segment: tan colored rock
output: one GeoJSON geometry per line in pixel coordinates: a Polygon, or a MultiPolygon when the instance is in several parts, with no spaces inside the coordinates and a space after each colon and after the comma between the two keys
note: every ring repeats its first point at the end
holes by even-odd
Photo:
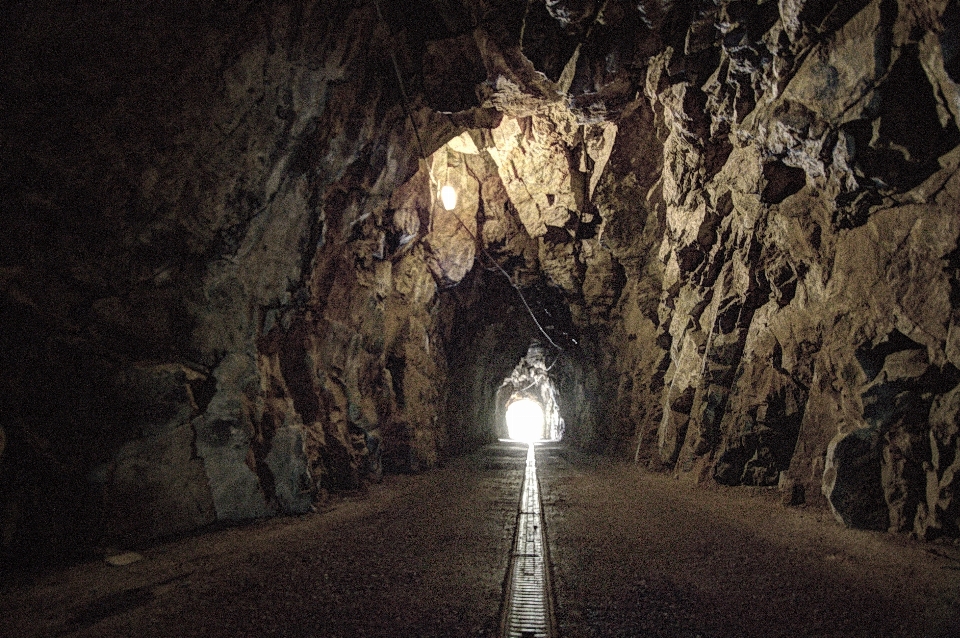
{"type": "Polygon", "coordinates": [[[570,180],[570,169],[565,150],[553,133],[556,125],[546,119],[533,116],[523,119],[504,118],[503,124],[492,132],[496,146],[490,153],[497,165],[505,188],[530,237],[540,237],[547,233],[547,226],[563,227],[570,219],[569,211],[578,209],[570,180]]]}
{"type": "Polygon", "coordinates": [[[144,556],[136,552],[121,552],[123,553],[109,555],[104,558],[105,562],[110,565],[116,567],[126,566],[143,560],[144,556]]]}
{"type": "MultiPolygon", "coordinates": [[[[591,10],[564,16],[556,50],[540,50],[512,12],[488,12],[477,27],[440,8],[444,28],[413,48],[409,30],[384,29],[371,5],[321,4],[256,8],[241,22],[224,13],[175,15],[157,6],[135,25],[124,15],[110,31],[26,8],[11,28],[25,43],[4,60],[3,98],[17,104],[3,154],[8,223],[0,288],[10,334],[3,364],[19,422],[46,442],[44,462],[91,474],[90,458],[109,461],[92,474],[154,523],[114,529],[131,536],[217,521],[304,510],[327,490],[358,488],[381,458],[404,471],[436,464],[446,449],[465,450],[485,440],[494,390],[538,332],[514,285],[565,349],[555,372],[572,439],[699,480],[777,486],[831,508],[845,523],[957,536],[954,368],[960,367],[958,287],[958,88],[946,1],[818,3],[784,0],[777,3],[717,3],[689,18],[682,3],[607,3],[595,22],[591,10]],[[460,191],[456,211],[444,211],[435,198],[446,181],[460,191]],[[102,450],[95,449],[104,431],[124,433],[102,450]],[[38,417],[50,395],[68,399],[38,417]],[[395,54],[404,91],[395,84],[390,52],[395,54]]],[[[5,469],[15,445],[0,442],[5,469]]],[[[105,521],[122,511],[108,502],[105,521]]]]}

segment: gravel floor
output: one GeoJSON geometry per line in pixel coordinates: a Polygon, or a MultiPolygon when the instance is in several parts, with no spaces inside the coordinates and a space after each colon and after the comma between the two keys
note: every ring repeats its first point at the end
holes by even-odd
{"type": "Polygon", "coordinates": [[[30,582],[0,587],[0,636],[169,637],[271,636],[297,638],[377,636],[495,636],[499,631],[501,595],[514,530],[526,451],[525,446],[498,446],[450,463],[446,468],[415,476],[391,476],[363,497],[346,499],[328,511],[298,518],[275,519],[138,549],[145,559],[120,568],[96,561],[52,572],[30,582]]]}
{"type": "MultiPolygon", "coordinates": [[[[0,580],[0,636],[167,637],[273,636],[297,638],[495,636],[499,628],[501,596],[516,517],[525,453],[523,446],[494,446],[423,475],[391,477],[362,497],[343,499],[326,511],[298,518],[274,519],[136,549],[144,559],[118,568],[98,559],[23,580],[0,580]]],[[[614,636],[681,638],[785,636],[960,637],[960,548],[954,545],[916,543],[904,537],[844,530],[821,511],[781,507],[771,491],[693,488],[668,476],[647,474],[632,465],[606,462],[556,446],[543,446],[536,460],[545,512],[558,624],[562,638],[614,636]]]]}
{"type": "Polygon", "coordinates": [[[739,488],[707,489],[684,484],[669,476],[645,473],[633,465],[604,462],[562,448],[548,447],[539,450],[537,461],[556,596],[556,614],[561,635],[566,638],[595,636],[700,637],[956,637],[960,636],[960,549],[953,544],[917,543],[905,537],[843,529],[826,512],[780,506],[776,491],[739,488]]]}

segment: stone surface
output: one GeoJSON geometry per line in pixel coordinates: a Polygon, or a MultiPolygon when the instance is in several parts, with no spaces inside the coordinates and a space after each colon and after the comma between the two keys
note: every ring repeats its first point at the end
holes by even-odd
{"type": "Polygon", "coordinates": [[[138,562],[144,558],[143,555],[136,552],[124,552],[122,553],[109,555],[104,558],[105,562],[110,565],[116,567],[123,567],[138,562]]]}
{"type": "Polygon", "coordinates": [[[213,522],[222,511],[218,510],[203,461],[190,453],[195,445],[194,431],[190,424],[184,424],[172,431],[132,441],[121,448],[104,476],[103,505],[109,514],[101,531],[106,539],[123,542],[155,538],[194,529],[204,524],[213,522]]]}
{"type": "Polygon", "coordinates": [[[4,556],[70,551],[75,539],[148,538],[212,522],[305,511],[335,491],[360,489],[383,471],[421,471],[495,436],[496,390],[536,338],[556,354],[557,403],[570,440],[700,482],[783,487],[786,500],[831,508],[843,522],[932,536],[957,536],[957,412],[960,153],[956,3],[937,0],[831,2],[510,2],[482,0],[421,8],[383,1],[382,19],[375,6],[301,0],[260,8],[230,2],[211,7],[100,5],[67,10],[52,0],[13,7],[4,26],[1,207],[8,230],[0,240],[0,387],[10,406],[0,422],[0,491],[4,556]],[[461,204],[449,214],[435,200],[440,180],[457,183],[461,204]]]}

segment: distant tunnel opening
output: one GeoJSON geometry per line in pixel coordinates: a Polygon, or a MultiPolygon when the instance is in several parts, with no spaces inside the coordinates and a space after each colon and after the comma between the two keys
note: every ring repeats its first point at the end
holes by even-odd
{"type": "Polygon", "coordinates": [[[563,434],[564,424],[559,411],[558,393],[549,372],[544,350],[538,342],[534,342],[509,376],[503,381],[496,394],[496,407],[498,438],[527,442],[536,442],[548,440],[560,440],[563,434]]]}
{"type": "Polygon", "coordinates": [[[506,409],[505,418],[508,438],[529,443],[540,441],[545,438],[545,421],[543,408],[538,401],[528,398],[520,398],[509,403],[506,409]]]}

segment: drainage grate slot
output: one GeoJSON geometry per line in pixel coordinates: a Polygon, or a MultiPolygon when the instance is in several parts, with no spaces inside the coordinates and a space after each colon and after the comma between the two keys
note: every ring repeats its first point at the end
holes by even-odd
{"type": "Polygon", "coordinates": [[[534,446],[531,442],[528,451],[514,549],[512,554],[504,608],[503,637],[508,638],[549,638],[554,635],[552,613],[540,500],[536,471],[534,446]]]}

